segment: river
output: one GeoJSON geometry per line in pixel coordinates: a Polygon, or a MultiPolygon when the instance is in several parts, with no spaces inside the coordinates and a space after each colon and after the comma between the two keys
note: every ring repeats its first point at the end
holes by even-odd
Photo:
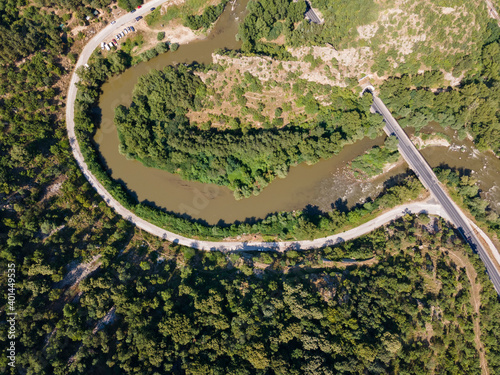
{"type": "MultiPolygon", "coordinates": [[[[214,185],[182,180],[178,175],[147,167],[136,161],[128,160],[118,152],[118,137],[113,120],[115,107],[119,105],[130,105],[133,89],[139,77],[153,69],[161,69],[170,64],[198,62],[210,64],[212,52],[219,48],[237,49],[241,44],[235,40],[239,21],[244,15],[246,1],[237,2],[232,8],[230,3],[206,39],[181,46],[176,52],[169,52],[144,63],[139,64],[112,78],[103,86],[99,104],[102,115],[101,127],[96,134],[95,139],[102,157],[111,172],[113,178],[124,182],[140,201],[148,201],[167,210],[212,224],[221,224],[262,218],[273,212],[298,210],[306,208],[312,210],[328,210],[333,207],[344,208],[352,206],[378,194],[386,183],[391,183],[393,177],[405,174],[407,165],[403,164],[372,180],[362,182],[356,181],[347,166],[348,162],[372,147],[383,143],[384,135],[374,140],[366,139],[344,148],[342,152],[327,160],[323,160],[311,166],[304,164],[291,168],[287,178],[274,180],[260,195],[236,201],[229,189],[214,185]]],[[[474,152],[472,144],[464,141],[449,149],[444,147],[428,147],[422,151],[432,167],[444,163],[454,167],[466,167],[477,172],[475,176],[481,178],[481,188],[486,191],[486,197],[493,202],[499,202],[500,161],[491,154],[474,152]]]]}

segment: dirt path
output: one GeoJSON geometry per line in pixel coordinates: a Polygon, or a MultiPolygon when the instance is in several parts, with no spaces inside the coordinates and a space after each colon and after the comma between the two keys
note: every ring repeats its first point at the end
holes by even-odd
{"type": "Polygon", "coordinates": [[[480,319],[480,293],[482,288],[480,284],[476,282],[477,273],[473,266],[467,258],[467,257],[460,253],[452,250],[448,250],[450,258],[459,266],[465,268],[467,276],[471,285],[471,297],[470,302],[473,307],[475,315],[473,318],[474,342],[480,358],[481,373],[484,375],[490,375],[485,353],[484,345],[481,340],[480,319]]]}

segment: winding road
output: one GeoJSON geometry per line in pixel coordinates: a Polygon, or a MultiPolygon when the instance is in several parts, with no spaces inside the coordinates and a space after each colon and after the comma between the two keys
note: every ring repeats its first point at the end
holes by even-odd
{"type": "MultiPolygon", "coordinates": [[[[66,119],[68,135],[73,154],[81,170],[86,178],[108,205],[124,218],[134,224],[139,228],[171,242],[201,250],[210,251],[284,251],[288,249],[303,250],[329,246],[361,236],[402,216],[409,213],[425,213],[440,216],[454,223],[476,250],[480,251],[481,257],[485,263],[496,288],[500,290],[500,278],[498,273],[471,229],[472,223],[461,212],[448,197],[442,198],[443,191],[440,187],[432,171],[423,158],[416,150],[380,99],[374,96],[373,108],[383,114],[387,122],[386,131],[390,134],[394,133],[400,137],[400,150],[411,166],[415,168],[414,162],[425,167],[415,169],[424,184],[438,200],[439,204],[434,202],[418,202],[399,206],[388,211],[376,218],[355,228],[345,232],[318,239],[303,241],[265,242],[220,242],[204,241],[184,237],[156,226],[139,217],[124,207],[108,192],[91,172],[85,162],[75,135],[74,108],[77,91],[76,83],[79,79],[76,73],[76,69],[85,65],[96,48],[100,48],[101,42],[141,15],[147,14],[152,6],[160,6],[165,0],[154,0],[147,3],[140,9],[133,13],[128,13],[121,17],[113,24],[108,25],[91,39],[84,48],[80,55],[72,75],[67,95],[66,119]]],[[[489,245],[496,259],[500,264],[500,256],[487,236],[477,226],[475,229],[489,245]]]]}

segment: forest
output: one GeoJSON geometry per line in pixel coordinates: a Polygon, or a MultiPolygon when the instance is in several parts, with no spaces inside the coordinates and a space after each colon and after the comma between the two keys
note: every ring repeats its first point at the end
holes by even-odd
{"type": "Polygon", "coordinates": [[[33,6],[28,7],[21,12],[18,7],[26,3],[21,0],[4,2],[0,6],[0,41],[0,62],[4,65],[15,61],[36,51],[41,51],[47,49],[59,53],[63,51],[65,45],[61,37],[61,30],[58,28],[62,21],[58,16],[41,11],[33,6]]]}
{"type": "Polygon", "coordinates": [[[67,53],[68,43],[72,44],[67,34],[67,29],[64,25],[73,15],[84,24],[86,15],[91,15],[93,10],[111,5],[111,0],[36,0],[37,7],[24,0],[11,0],[0,2],[0,61],[3,65],[8,64],[34,53],[48,50],[60,53],[67,53]],[[61,18],[49,9],[44,9],[40,7],[50,7],[54,9],[61,9],[65,13],[61,18]]]}
{"type": "Polygon", "coordinates": [[[485,347],[484,355],[491,373],[500,371],[499,334],[500,310],[497,296],[485,273],[482,262],[445,222],[423,215],[407,216],[356,240],[332,247],[306,252],[288,251],[284,253],[206,253],[172,244],[140,232],[130,235],[130,226],[109,212],[109,223],[94,244],[101,249],[91,251],[99,257],[85,256],[82,260],[94,271],[76,283],[67,278],[65,264],[72,259],[73,247],[65,246],[63,233],[57,233],[38,245],[38,250],[20,265],[18,271],[19,294],[18,299],[19,319],[18,366],[29,369],[29,374],[97,374],[106,371],[123,374],[191,373],[248,374],[270,373],[281,374],[372,374],[399,373],[422,374],[447,372],[481,374],[479,352],[474,340],[478,336],[485,347]],[[472,284],[481,283],[481,309],[477,311],[470,301],[474,290],[472,284]],[[343,258],[358,259],[359,263],[344,263],[343,258]],[[474,329],[476,319],[480,321],[481,333],[474,329]],[[57,256],[51,256],[55,245],[59,248],[57,256]]]}
{"type": "MultiPolygon", "coordinates": [[[[8,368],[6,355],[0,356],[0,372],[7,374],[156,374],[160,373],[289,374],[440,373],[445,372],[479,374],[480,355],[473,339],[480,337],[490,373],[500,373],[499,333],[500,311],[498,299],[479,259],[444,222],[424,216],[408,216],[355,241],[307,252],[289,251],[285,253],[204,253],[172,244],[138,230],[108,207],[86,180],[73,159],[64,120],[64,83],[74,63],[70,57],[78,54],[69,37],[65,43],[63,30],[40,27],[50,19],[40,5],[58,4],[69,12],[89,1],[35,1],[32,9],[19,0],[0,3],[1,34],[20,38],[26,30],[16,29],[16,25],[32,25],[27,42],[9,45],[0,55],[10,57],[0,65],[0,264],[16,264],[16,369],[8,368]],[[471,303],[472,283],[480,283],[481,308],[477,312],[471,303]],[[473,326],[477,320],[480,324],[480,336],[473,326]],[[344,262],[345,258],[357,259],[360,263],[344,262]]],[[[347,213],[335,211],[318,217],[305,212],[275,214],[256,224],[244,224],[225,227],[208,227],[132,202],[135,209],[180,232],[220,238],[242,232],[305,238],[359,224],[388,207],[419,196],[423,187],[412,178],[370,202],[347,213]]],[[[95,106],[101,84],[114,74],[127,68],[133,62],[127,54],[115,53],[105,59],[97,55],[88,70],[79,72],[83,77],[78,96],[78,133],[89,164],[111,191],[127,201],[126,193],[101,167],[90,140],[95,130],[95,106]]],[[[438,175],[461,195],[477,217],[482,217],[474,180],[443,171],[438,175]]],[[[7,293],[0,293],[0,310],[6,311],[7,293]]],[[[0,274],[0,285],[7,285],[5,266],[0,274]]],[[[8,347],[6,334],[0,336],[2,348],[8,347]]],[[[485,222],[493,222],[491,212],[486,209],[485,222]]]]}
{"type": "Polygon", "coordinates": [[[238,36],[243,43],[241,48],[243,52],[249,52],[266,51],[265,43],[260,42],[262,38],[269,40],[274,40],[283,32],[294,29],[294,24],[303,20],[303,16],[306,10],[306,3],[301,1],[295,2],[291,0],[264,0],[260,1],[250,1],[247,6],[247,14],[240,26],[238,36]]]}

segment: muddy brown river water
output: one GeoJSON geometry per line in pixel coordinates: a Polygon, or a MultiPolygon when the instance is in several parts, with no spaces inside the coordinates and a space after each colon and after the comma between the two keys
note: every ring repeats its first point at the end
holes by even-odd
{"type": "MultiPolygon", "coordinates": [[[[298,210],[308,207],[328,210],[334,207],[349,207],[377,195],[391,178],[405,173],[407,167],[405,163],[370,181],[360,182],[355,180],[347,165],[349,161],[376,145],[382,144],[385,137],[381,136],[374,140],[366,139],[346,147],[338,155],[310,166],[303,164],[291,168],[286,179],[276,179],[259,195],[238,201],[234,199],[232,191],[224,187],[183,180],[177,175],[144,166],[139,162],[127,159],[119,153],[117,132],[113,120],[115,107],[119,105],[130,105],[133,88],[139,77],[153,69],[161,69],[170,64],[198,62],[210,64],[212,52],[219,48],[239,49],[240,43],[235,39],[239,21],[244,15],[246,0],[228,6],[210,34],[206,39],[181,46],[176,52],[169,52],[147,62],[140,64],[109,80],[102,88],[100,103],[102,114],[101,126],[95,137],[102,157],[115,179],[123,181],[131,191],[135,193],[140,201],[149,201],[170,211],[199,219],[211,224],[262,218],[273,212],[298,210]]],[[[452,131],[447,134],[453,137],[452,147],[427,147],[422,151],[432,168],[442,163],[452,167],[469,169],[478,178],[485,197],[499,209],[500,195],[500,160],[490,153],[478,153],[470,141],[458,141],[452,131]]],[[[435,130],[431,126],[423,132],[435,130]]]]}

